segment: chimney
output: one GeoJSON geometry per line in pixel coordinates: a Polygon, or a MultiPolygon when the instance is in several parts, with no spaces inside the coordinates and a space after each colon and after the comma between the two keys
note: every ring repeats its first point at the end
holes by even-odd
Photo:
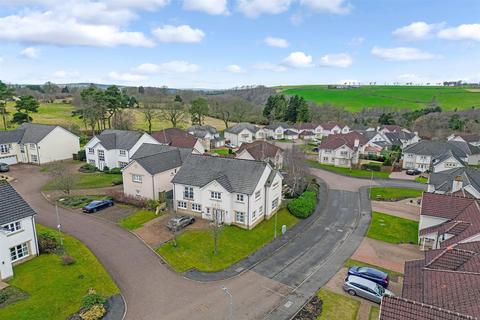
{"type": "Polygon", "coordinates": [[[462,190],[463,186],[463,181],[461,176],[456,176],[454,179],[452,187],[452,193],[454,193],[460,190],[462,190]]]}

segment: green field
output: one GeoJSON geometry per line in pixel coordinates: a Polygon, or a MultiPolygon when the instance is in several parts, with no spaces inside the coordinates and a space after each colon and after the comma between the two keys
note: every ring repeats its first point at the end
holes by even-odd
{"type": "Polygon", "coordinates": [[[345,89],[328,89],[327,86],[315,85],[308,86],[301,86],[283,87],[283,92],[288,95],[299,95],[310,101],[320,104],[329,104],[340,107],[344,107],[347,111],[357,112],[364,108],[381,107],[388,107],[396,109],[410,109],[412,110],[422,108],[429,104],[434,96],[438,103],[443,110],[466,109],[473,107],[480,108],[480,93],[466,88],[449,87],[405,86],[364,86],[359,88],[345,89]]]}

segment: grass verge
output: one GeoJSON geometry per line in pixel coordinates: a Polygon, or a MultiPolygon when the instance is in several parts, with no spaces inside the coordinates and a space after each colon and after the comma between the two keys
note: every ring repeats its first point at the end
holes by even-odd
{"type": "MultiPolygon", "coordinates": [[[[209,272],[213,272],[222,270],[228,267],[251,254],[269,242],[274,239],[274,228],[275,218],[273,217],[269,220],[263,221],[251,230],[247,230],[234,226],[225,226],[221,232],[218,245],[218,254],[214,255],[213,239],[210,230],[188,230],[177,237],[177,247],[174,247],[171,241],[164,244],[156,250],[169,264],[170,266],[178,272],[184,272],[194,268],[200,271],[209,272]]],[[[277,235],[281,235],[282,224],[290,227],[297,223],[298,219],[291,215],[285,207],[277,213],[277,235]]]]}
{"type": "Polygon", "coordinates": [[[397,201],[410,198],[414,198],[421,197],[424,191],[420,190],[403,188],[389,187],[374,187],[370,189],[370,197],[372,200],[385,201],[397,201]]]}
{"type": "Polygon", "coordinates": [[[402,243],[407,243],[416,244],[418,240],[418,222],[378,212],[373,212],[370,226],[367,233],[367,237],[385,242],[397,244],[402,243]]]}
{"type": "Polygon", "coordinates": [[[376,306],[371,306],[369,316],[369,320],[378,320],[379,318],[380,312],[380,308],[376,306]]]}
{"type": "Polygon", "coordinates": [[[131,215],[120,220],[119,225],[120,223],[120,226],[126,229],[131,230],[137,229],[141,227],[147,222],[159,216],[154,213],[154,212],[146,210],[139,210],[137,211],[131,215]]]}
{"type": "Polygon", "coordinates": [[[402,273],[387,269],[374,265],[373,265],[356,260],[352,259],[348,259],[345,263],[344,266],[347,268],[354,266],[370,267],[384,272],[388,274],[390,278],[391,281],[397,282],[399,277],[402,277],[403,275],[402,273]]]}
{"type": "MultiPolygon", "coordinates": [[[[90,189],[110,187],[115,183],[122,181],[122,174],[110,174],[99,172],[94,173],[81,173],[75,174],[75,183],[72,189],[90,189]]],[[[56,190],[55,182],[51,179],[42,189],[46,191],[56,190]]]]}
{"type": "Polygon", "coordinates": [[[357,300],[344,295],[338,294],[326,289],[321,289],[317,292],[317,296],[323,301],[323,307],[321,315],[316,319],[321,320],[355,320],[357,316],[360,306],[360,301],[357,300]]]}
{"type": "MultiPolygon", "coordinates": [[[[365,170],[359,169],[353,169],[347,168],[337,167],[330,165],[321,164],[314,160],[306,160],[307,165],[311,167],[325,170],[339,174],[352,177],[363,178],[372,178],[372,171],[365,170]]],[[[373,171],[373,178],[378,179],[389,179],[389,172],[381,172],[373,171]]]]}
{"type": "Polygon", "coordinates": [[[424,177],[423,177],[419,176],[421,177],[417,177],[416,176],[415,181],[423,184],[427,184],[428,182],[428,178],[424,177]]]}
{"type": "MultiPolygon", "coordinates": [[[[86,295],[89,288],[93,288],[101,295],[107,297],[119,293],[119,290],[102,266],[88,248],[75,238],[63,234],[66,252],[77,260],[74,264],[66,266],[62,264],[59,256],[54,254],[43,254],[14,268],[15,277],[7,283],[28,293],[30,297],[25,300],[12,304],[0,309],[0,319],[5,320],[63,320],[80,309],[82,302],[82,298],[86,295]]],[[[37,225],[37,232],[48,231],[58,237],[57,231],[37,225]]]]}

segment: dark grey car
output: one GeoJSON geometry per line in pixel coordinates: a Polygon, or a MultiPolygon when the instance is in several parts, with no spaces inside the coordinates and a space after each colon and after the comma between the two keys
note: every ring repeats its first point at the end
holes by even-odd
{"type": "Polygon", "coordinates": [[[175,216],[169,220],[166,226],[169,230],[174,231],[178,231],[194,223],[195,222],[195,218],[194,217],[186,216],[175,216]]]}
{"type": "Polygon", "coordinates": [[[0,172],[8,172],[9,170],[9,165],[5,163],[0,163],[0,172]]]}
{"type": "Polygon", "coordinates": [[[381,303],[383,296],[394,296],[393,292],[386,289],[374,282],[367,279],[361,278],[357,276],[349,275],[345,280],[343,287],[343,289],[351,295],[356,297],[356,295],[377,303],[381,303]]]}

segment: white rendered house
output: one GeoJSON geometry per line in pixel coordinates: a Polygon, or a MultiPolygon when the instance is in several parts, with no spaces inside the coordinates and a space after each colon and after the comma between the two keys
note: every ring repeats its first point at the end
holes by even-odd
{"type": "Polygon", "coordinates": [[[266,139],[266,133],[264,129],[252,124],[248,123],[239,123],[229,128],[225,129],[224,136],[226,140],[230,141],[231,144],[238,147],[242,145],[242,143],[250,143],[256,140],[266,139]]]}

